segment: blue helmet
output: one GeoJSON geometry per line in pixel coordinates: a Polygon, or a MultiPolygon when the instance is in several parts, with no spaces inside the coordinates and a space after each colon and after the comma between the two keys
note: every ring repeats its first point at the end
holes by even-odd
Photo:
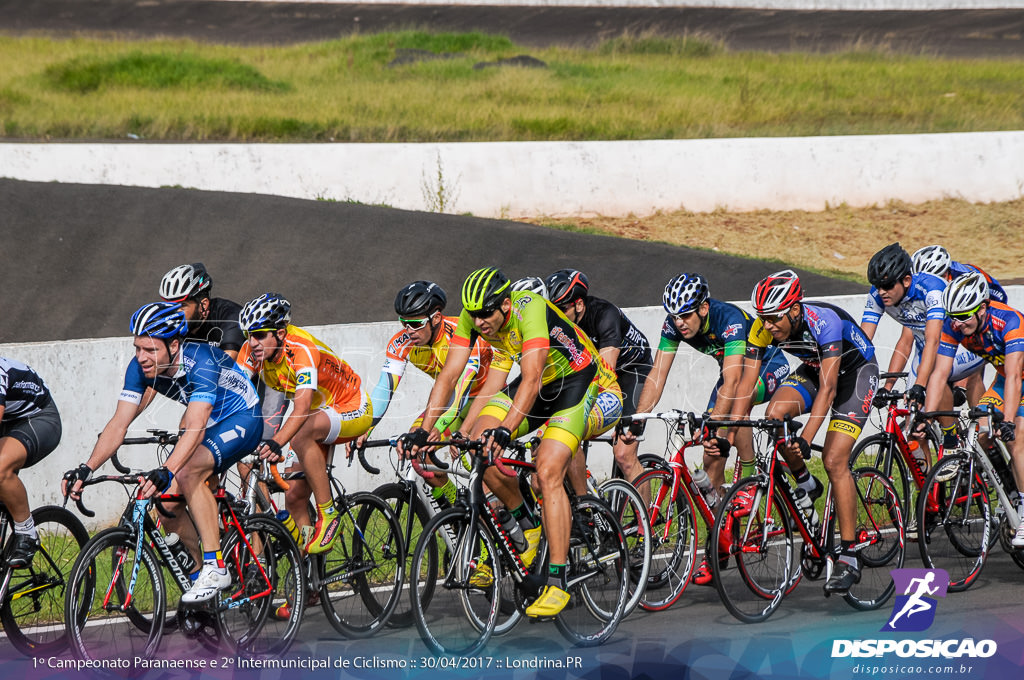
{"type": "Polygon", "coordinates": [[[702,275],[695,273],[682,273],[670,280],[663,293],[663,307],[670,314],[675,315],[691,313],[699,308],[701,304],[709,299],[709,287],[707,281],[702,275]]]}
{"type": "Polygon", "coordinates": [[[265,293],[245,304],[239,315],[239,323],[242,331],[248,333],[263,330],[269,330],[285,328],[290,323],[290,302],[278,293],[265,293]]]}
{"type": "Polygon", "coordinates": [[[188,328],[187,321],[180,304],[168,302],[154,302],[143,305],[132,316],[130,322],[131,333],[135,336],[148,336],[168,340],[186,335],[188,328]]]}

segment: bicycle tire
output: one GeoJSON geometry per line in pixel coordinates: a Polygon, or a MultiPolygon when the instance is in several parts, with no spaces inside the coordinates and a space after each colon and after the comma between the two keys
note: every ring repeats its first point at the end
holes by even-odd
{"type": "Polygon", "coordinates": [[[411,601],[416,625],[422,640],[433,654],[470,656],[479,652],[490,639],[498,618],[502,577],[501,561],[493,559],[496,547],[480,522],[470,527],[470,511],[463,507],[454,507],[434,516],[426,525],[414,553],[411,601]],[[432,597],[425,602],[419,585],[429,579],[419,577],[429,566],[426,556],[428,546],[432,541],[438,546],[439,552],[434,578],[436,582],[432,597]],[[471,585],[470,580],[479,573],[478,566],[486,564],[492,572],[490,585],[471,585]]]}
{"type": "Polygon", "coordinates": [[[121,526],[100,532],[86,543],[73,567],[65,593],[64,614],[71,651],[77,658],[85,660],[118,660],[128,664],[128,675],[134,667],[134,657],[152,658],[159,645],[166,613],[165,591],[160,564],[147,542],[143,541],[138,553],[135,534],[121,526]],[[137,559],[139,568],[128,609],[123,609],[128,593],[126,570],[130,570],[137,559]]]}
{"type": "Polygon", "coordinates": [[[911,516],[916,506],[916,500],[913,496],[911,476],[906,461],[898,450],[894,437],[886,433],[878,433],[857,442],[850,455],[849,466],[851,471],[865,467],[875,468],[880,471],[890,480],[901,503],[901,509],[905,518],[911,516]]]}
{"type": "Polygon", "coordinates": [[[673,478],[671,472],[654,468],[641,475],[633,484],[643,498],[650,498],[649,515],[651,555],[646,586],[638,605],[648,611],[660,611],[672,606],[680,597],[689,583],[696,564],[697,546],[696,527],[692,502],[686,490],[681,487],[678,496],[674,500],[670,498],[673,478]]]}
{"type": "MultiPolygon", "coordinates": [[[[409,491],[400,483],[389,483],[376,488],[372,493],[389,504],[395,513],[402,531],[403,543],[406,547],[406,556],[405,572],[407,577],[403,584],[398,602],[387,623],[388,627],[397,628],[406,628],[414,623],[412,607],[409,601],[411,587],[412,563],[414,548],[423,528],[432,515],[429,509],[423,505],[418,496],[414,495],[410,506],[409,499],[409,491]]],[[[426,548],[430,567],[426,573],[435,574],[438,550],[435,543],[426,548]]],[[[433,593],[434,581],[422,584],[421,596],[428,602],[433,593]]]]}
{"type": "Polygon", "coordinates": [[[883,606],[893,594],[895,586],[889,571],[903,567],[905,557],[905,529],[900,501],[891,481],[881,472],[873,468],[860,468],[852,472],[857,492],[857,512],[856,537],[857,543],[869,542],[858,550],[861,572],[860,581],[852,586],[844,596],[847,603],[859,610],[873,610],[883,606]]]}
{"type": "Polygon", "coordinates": [[[776,485],[773,496],[769,498],[767,481],[761,476],[744,478],[734,485],[721,503],[711,532],[709,546],[714,546],[716,557],[707,556],[715,587],[725,607],[735,618],[746,623],[756,623],[766,620],[776,611],[795,578],[796,565],[793,532],[782,492],[776,485]]]}
{"type": "Polygon", "coordinates": [[[925,567],[946,569],[950,578],[948,590],[953,592],[965,590],[976,580],[985,564],[991,544],[989,533],[992,529],[988,491],[975,474],[970,474],[970,458],[962,454],[945,456],[928,475],[924,490],[919,497],[916,510],[919,529],[919,551],[925,567]]]}
{"type": "Polygon", "coordinates": [[[43,506],[31,512],[38,534],[40,546],[28,568],[13,570],[7,593],[0,609],[0,621],[9,640],[18,651],[29,656],[47,655],[62,651],[68,645],[63,616],[65,589],[70,573],[83,545],[90,539],[88,533],[82,524],[73,514],[57,506],[43,506]]]}
{"type": "Polygon", "coordinates": [[[359,492],[334,501],[341,518],[337,539],[331,550],[319,556],[316,563],[319,573],[321,605],[331,625],[340,633],[350,639],[369,637],[386,624],[401,595],[405,572],[405,548],[398,520],[388,503],[370,493],[359,492]]]}
{"type": "Polygon", "coordinates": [[[602,644],[612,636],[621,621],[629,595],[629,554],[625,536],[614,513],[601,499],[591,496],[576,497],[572,507],[572,520],[566,576],[570,598],[569,603],[555,618],[556,626],[565,638],[576,646],[588,647],[602,644]]]}
{"type": "Polygon", "coordinates": [[[252,515],[241,519],[242,534],[235,525],[227,531],[222,542],[222,554],[232,581],[231,586],[216,600],[218,627],[222,637],[239,655],[251,657],[277,656],[286,652],[294,641],[300,626],[306,602],[306,567],[302,554],[291,535],[281,522],[270,516],[252,515]]]}
{"type": "Polygon", "coordinates": [[[645,502],[634,486],[622,479],[612,479],[602,482],[598,487],[598,491],[618,519],[626,538],[630,557],[629,584],[629,595],[623,617],[629,616],[639,604],[644,595],[651,566],[651,558],[650,523],[645,502]]]}

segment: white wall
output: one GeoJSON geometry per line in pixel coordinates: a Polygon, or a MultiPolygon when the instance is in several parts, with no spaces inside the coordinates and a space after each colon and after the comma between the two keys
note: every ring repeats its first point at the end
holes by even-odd
{"type": "MultiPolygon", "coordinates": [[[[1024,0],[406,0],[407,4],[438,5],[549,6],[628,7],[699,7],[756,8],[786,10],[928,10],[961,9],[1016,8],[1024,7],[1024,0]]],[[[349,4],[353,0],[273,0],[277,2],[311,2],[349,4]]],[[[360,4],[393,4],[395,0],[360,0],[360,4]]],[[[252,0],[227,0],[248,2],[252,0]]]]}
{"type": "MultiPolygon", "coordinates": [[[[47,383],[62,414],[64,433],[60,447],[40,464],[22,472],[33,506],[62,502],[58,486],[62,474],[87,459],[97,435],[113,413],[125,369],[132,355],[130,338],[110,339],[0,345],[0,355],[17,359],[35,368],[47,383]]],[[[399,329],[393,323],[313,326],[309,329],[347,360],[362,378],[366,390],[376,383],[387,339],[399,329]]],[[[681,346],[659,409],[675,408],[701,413],[718,375],[716,363],[712,359],[681,346]]],[[[425,403],[432,381],[413,367],[408,370],[384,420],[375,431],[374,436],[386,437],[406,431],[425,403]]],[[[128,436],[144,436],[147,428],[177,429],[182,407],[160,396],[136,422],[128,436]]],[[[99,514],[90,526],[99,526],[117,519],[127,498],[110,484],[104,493],[87,494],[87,505],[99,514]]],[[[664,313],[660,307],[626,309],[629,316],[656,346],[664,313]]],[[[393,478],[386,472],[374,479],[354,463],[352,468],[341,467],[340,476],[349,490],[371,489],[393,478]]],[[[876,336],[882,371],[887,365],[891,349],[898,337],[898,326],[890,320],[883,320],[876,336]]],[[[137,469],[148,469],[156,466],[154,447],[124,447],[122,461],[137,469]]],[[[610,448],[598,445],[592,454],[596,476],[606,475],[611,466],[610,448]]],[[[858,295],[829,298],[859,320],[865,297],[858,295]]],[[[654,428],[640,451],[662,452],[663,442],[658,428],[654,428]]],[[[1024,286],[1010,286],[1011,305],[1024,308],[1024,286]]],[[[380,468],[383,449],[369,457],[380,468]]],[[[103,470],[114,473],[109,463],[103,470]]],[[[739,304],[749,310],[749,302],[739,304]]]]}
{"type": "Polygon", "coordinates": [[[647,214],[684,208],[691,211],[816,210],[843,203],[855,206],[882,204],[893,199],[914,203],[953,196],[977,203],[1014,200],[1024,192],[1024,131],[987,133],[696,140],[413,144],[0,144],[0,176],[23,180],[155,187],[180,185],[189,188],[356,201],[413,210],[433,210],[429,197],[437,194],[439,165],[450,201],[448,212],[490,217],[596,214],[610,215],[647,214]]]}

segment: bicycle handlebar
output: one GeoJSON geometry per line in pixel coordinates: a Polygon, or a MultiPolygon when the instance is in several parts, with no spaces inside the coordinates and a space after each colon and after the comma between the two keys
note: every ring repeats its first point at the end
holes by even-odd
{"type": "MultiPolygon", "coordinates": [[[[144,479],[145,475],[141,474],[126,474],[122,475],[107,475],[96,477],[82,482],[82,490],[89,486],[105,482],[116,482],[126,486],[131,485],[140,485],[140,479],[144,479]]],[[[150,499],[160,514],[167,518],[172,519],[177,516],[165,508],[160,499],[160,495],[154,495],[150,499]]],[[[75,501],[78,509],[83,515],[90,518],[94,517],[96,513],[88,509],[83,502],[82,495],[75,501]]]]}

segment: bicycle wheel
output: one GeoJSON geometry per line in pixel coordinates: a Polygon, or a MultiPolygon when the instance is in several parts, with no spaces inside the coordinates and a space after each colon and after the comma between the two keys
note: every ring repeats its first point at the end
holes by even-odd
{"type": "Polygon", "coordinates": [[[69,575],[82,547],[89,539],[88,533],[79,520],[69,512],[57,506],[46,506],[33,510],[32,515],[38,534],[40,545],[29,568],[12,570],[7,593],[0,609],[0,618],[4,631],[14,647],[25,655],[36,656],[58,652],[66,648],[67,640],[63,617],[65,590],[69,575]]]}
{"type": "Polygon", "coordinates": [[[857,503],[856,538],[861,569],[861,578],[843,597],[853,607],[860,610],[872,610],[883,606],[894,592],[895,586],[889,570],[902,568],[905,557],[905,529],[900,502],[891,482],[884,474],[873,468],[861,468],[852,472],[857,492],[857,503]]]}
{"type": "Polygon", "coordinates": [[[401,592],[405,573],[405,550],[401,529],[394,513],[386,502],[369,493],[355,493],[335,502],[341,517],[337,540],[331,550],[318,559],[321,604],[329,622],[340,634],[353,639],[368,637],[385,625],[396,605],[401,592]]]}
{"type": "Polygon", "coordinates": [[[850,456],[850,471],[866,467],[874,468],[878,470],[891,481],[897,496],[900,500],[902,513],[904,518],[910,517],[915,507],[915,500],[912,496],[913,481],[905,460],[899,451],[893,436],[885,433],[878,433],[857,442],[850,456]]]}
{"type": "Polygon", "coordinates": [[[217,602],[218,624],[222,635],[241,655],[258,657],[282,654],[290,647],[298,631],[304,611],[306,587],[306,566],[301,553],[287,529],[277,520],[268,516],[255,515],[241,519],[242,533],[232,526],[222,540],[222,553],[233,582],[217,602]]]}
{"type": "Polygon", "coordinates": [[[971,460],[967,455],[946,455],[933,469],[927,478],[924,490],[918,499],[917,514],[919,529],[919,550],[925,567],[945,569],[949,573],[950,581],[948,591],[960,591],[970,587],[982,570],[988,554],[991,530],[989,497],[987,488],[972,471],[971,460]]]}
{"type": "Polygon", "coordinates": [[[708,556],[713,576],[713,582],[725,606],[734,617],[746,623],[754,623],[766,620],[775,612],[799,571],[794,559],[793,531],[781,491],[776,487],[773,496],[769,497],[767,481],[761,476],[744,478],[734,485],[720,505],[711,533],[709,547],[717,557],[708,556]]]}
{"type": "Polygon", "coordinates": [[[602,500],[591,496],[577,497],[572,509],[572,521],[566,577],[570,601],[555,619],[556,626],[566,639],[578,646],[588,647],[602,644],[614,633],[622,618],[629,595],[629,554],[625,536],[614,514],[602,500]]]}
{"type": "Polygon", "coordinates": [[[77,658],[89,660],[118,660],[127,664],[125,675],[131,674],[135,657],[150,658],[155,654],[161,638],[166,611],[165,591],[159,564],[149,544],[142,540],[140,552],[134,532],[119,527],[102,531],[86,543],[72,569],[65,595],[64,612],[71,650],[77,658]]]}
{"type": "Polygon", "coordinates": [[[651,564],[650,522],[645,502],[634,486],[622,479],[609,479],[599,485],[598,489],[602,499],[606,502],[617,518],[625,535],[630,556],[629,583],[629,595],[623,617],[629,616],[639,603],[645,592],[651,564]]]}
{"type": "Polygon", "coordinates": [[[645,589],[640,601],[640,607],[649,611],[663,610],[675,603],[688,585],[696,563],[696,529],[692,504],[688,494],[682,488],[675,499],[670,498],[673,478],[672,473],[664,470],[651,470],[643,474],[634,481],[634,486],[643,499],[649,499],[650,546],[651,550],[650,565],[645,589]]]}
{"type": "MultiPolygon", "coordinates": [[[[431,512],[422,503],[417,496],[413,496],[413,503],[409,504],[409,492],[402,484],[392,483],[377,488],[372,493],[388,503],[395,513],[402,531],[403,544],[406,548],[405,574],[407,578],[403,582],[398,602],[389,619],[387,625],[396,628],[409,627],[413,622],[413,612],[409,601],[411,586],[408,579],[413,575],[412,564],[414,548],[422,532],[423,526],[430,520],[431,512]]],[[[437,550],[436,542],[426,546],[428,563],[427,574],[436,574],[437,550]]],[[[428,603],[433,592],[434,581],[422,584],[421,593],[428,603]]]]}
{"type": "Polygon", "coordinates": [[[496,553],[492,540],[480,523],[470,527],[470,513],[465,507],[454,507],[434,516],[424,528],[414,554],[411,603],[417,628],[423,641],[433,653],[440,655],[474,655],[482,649],[492,634],[498,617],[502,576],[500,561],[492,558],[496,553]],[[431,567],[427,553],[432,541],[438,548],[438,560],[433,574],[426,573],[431,567]],[[425,601],[420,587],[431,579],[437,581],[432,597],[425,601]]]}

